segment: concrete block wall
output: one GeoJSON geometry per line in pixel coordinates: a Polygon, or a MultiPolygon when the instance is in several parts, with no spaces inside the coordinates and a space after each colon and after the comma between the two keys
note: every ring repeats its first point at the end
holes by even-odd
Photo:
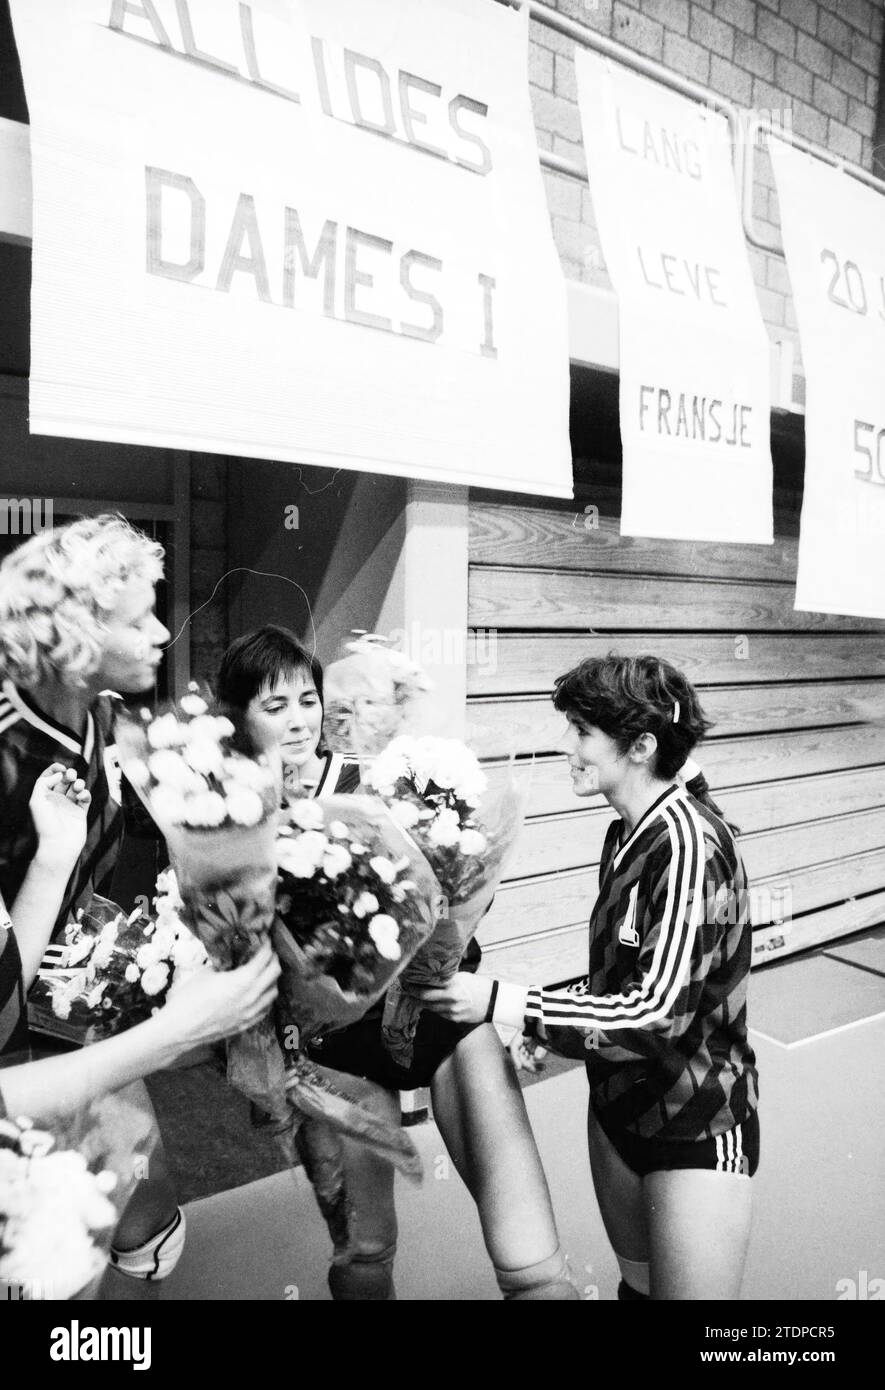
{"type": "MultiPolygon", "coordinates": [[[[554,9],[752,110],[771,113],[771,120],[871,171],[885,11],[882,0],[555,0],[554,9]]],[[[584,162],[573,58],[575,42],[532,19],[529,76],[539,147],[584,162]]],[[[554,235],[566,277],[610,288],[596,229],[590,188],[567,176],[545,170],[544,176],[554,235]]],[[[748,247],[763,315],[772,338],[792,341],[799,362],[796,322],[784,258],[748,247]]],[[[777,240],[779,217],[773,177],[763,138],[760,143],[753,207],[760,232],[777,240]]]]}

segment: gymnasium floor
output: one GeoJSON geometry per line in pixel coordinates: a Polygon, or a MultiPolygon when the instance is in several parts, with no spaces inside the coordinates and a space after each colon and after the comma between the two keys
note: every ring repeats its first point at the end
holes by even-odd
{"type": "MultiPolygon", "coordinates": [[[[807,956],[766,966],[752,975],[750,1008],[761,1079],[762,1161],[754,1183],[754,1223],[742,1297],[746,1299],[834,1300],[855,1286],[862,1290],[885,1272],[885,927],[807,956]]],[[[188,1244],[178,1269],[162,1287],[163,1299],[326,1300],[327,1235],[302,1172],[273,1172],[249,1183],[188,1203],[188,1244]]],[[[473,1205],[450,1167],[436,1126],[430,1121],[411,1130],[425,1163],[424,1185],[415,1188],[398,1179],[400,1232],[396,1283],[403,1300],[497,1300],[498,1292],[486,1258],[473,1205]]],[[[526,1100],[548,1176],[563,1241],[588,1298],[613,1299],[618,1276],[592,1196],[584,1135],[586,1085],[582,1068],[573,1067],[526,1087],[526,1100]]]]}

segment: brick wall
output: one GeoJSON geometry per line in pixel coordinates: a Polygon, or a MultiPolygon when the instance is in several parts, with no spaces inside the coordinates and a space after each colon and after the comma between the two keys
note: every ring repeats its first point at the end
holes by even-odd
{"type": "MultiPolygon", "coordinates": [[[[779,114],[782,125],[871,171],[884,17],[881,0],[557,0],[552,8],[748,108],[779,114]]],[[[572,41],[534,19],[531,24],[530,84],[540,147],[583,162],[583,152],[577,103],[572,41]]],[[[544,171],[555,240],[567,278],[610,288],[599,247],[589,187],[565,175],[544,171]]],[[[783,258],[748,248],[764,317],[772,337],[794,340],[798,360],[796,322],[783,258]]],[[[770,160],[762,149],[753,206],[760,231],[769,236],[780,227],[770,160]]]]}

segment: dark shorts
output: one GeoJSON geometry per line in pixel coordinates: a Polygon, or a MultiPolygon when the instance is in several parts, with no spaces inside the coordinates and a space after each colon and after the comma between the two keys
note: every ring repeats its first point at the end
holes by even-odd
{"type": "Polygon", "coordinates": [[[407,1069],[393,1061],[384,1045],[380,1013],[362,1019],[344,1029],[325,1034],[320,1044],[314,1043],[308,1047],[309,1056],[319,1064],[351,1075],[367,1078],[393,1091],[408,1091],[428,1086],[442,1062],[448,1058],[462,1039],[480,1025],[454,1023],[428,1010],[421,1013],[414,1046],[413,1061],[407,1069]]]}
{"type": "Polygon", "coordinates": [[[640,1177],[656,1171],[683,1169],[701,1169],[719,1172],[737,1173],[752,1177],[758,1168],[760,1148],[759,1112],[753,1111],[744,1122],[713,1138],[694,1141],[676,1141],[642,1137],[607,1126],[601,1117],[596,1116],[601,1128],[627,1167],[640,1177]]]}

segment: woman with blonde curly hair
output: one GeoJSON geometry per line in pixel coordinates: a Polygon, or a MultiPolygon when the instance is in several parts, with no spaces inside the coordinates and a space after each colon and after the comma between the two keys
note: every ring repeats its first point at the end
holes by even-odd
{"type": "MultiPolygon", "coordinates": [[[[37,778],[54,763],[72,771],[89,797],[85,842],[61,896],[56,931],[96,892],[107,892],[119,852],[123,822],[113,750],[113,700],[108,692],[137,693],[151,689],[169,633],[154,613],[154,586],[162,576],[163,548],[116,515],[101,515],[43,532],[16,548],[0,566],[0,765],[0,900],[15,904],[40,843],[30,805],[37,778]]],[[[184,1225],[159,1147],[152,1157],[150,1179],[140,1183],[116,1233],[111,1257],[118,1270],[139,1280],[153,1280],[171,1271],[183,1247],[184,1225]]],[[[115,1274],[109,1276],[108,1297],[133,1297],[135,1285],[115,1274]]]]}

